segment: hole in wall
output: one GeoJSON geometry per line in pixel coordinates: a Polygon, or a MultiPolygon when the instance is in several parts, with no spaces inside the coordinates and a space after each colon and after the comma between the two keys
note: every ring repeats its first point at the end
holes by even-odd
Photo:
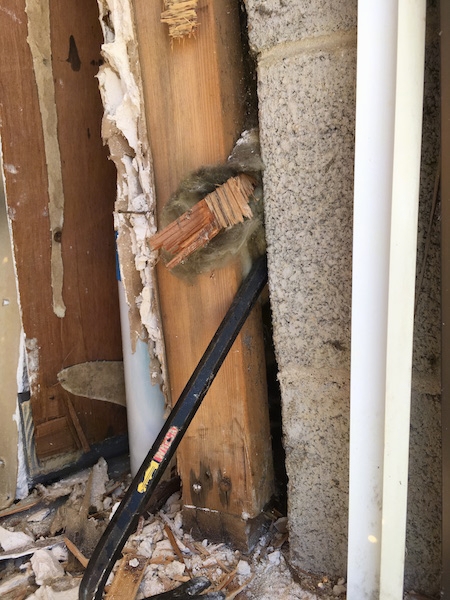
{"type": "Polygon", "coordinates": [[[276,358],[273,337],[272,315],[271,310],[270,301],[268,300],[263,304],[262,311],[264,343],[268,396],[270,427],[272,442],[272,449],[274,469],[275,489],[275,495],[274,500],[276,509],[284,515],[287,515],[287,486],[286,457],[283,442],[283,432],[281,398],[281,392],[278,380],[278,366],[276,358]]]}
{"type": "Polygon", "coordinates": [[[254,127],[258,127],[258,105],[257,82],[256,59],[250,48],[248,36],[248,20],[244,2],[241,0],[240,5],[240,19],[241,41],[243,52],[244,85],[245,95],[243,102],[245,109],[245,128],[249,129],[254,127]]]}
{"type": "MultiPolygon", "coordinates": [[[[271,433],[275,483],[275,506],[282,514],[287,514],[287,488],[286,457],[283,442],[282,411],[281,404],[281,392],[278,380],[278,366],[275,353],[273,337],[272,314],[269,295],[267,295],[267,300],[263,303],[262,312],[267,382],[269,408],[270,428],[271,433]]],[[[241,39],[243,50],[243,60],[245,83],[245,128],[258,127],[258,104],[256,60],[250,48],[248,37],[248,25],[247,14],[244,2],[240,1],[240,10],[241,39]]]]}

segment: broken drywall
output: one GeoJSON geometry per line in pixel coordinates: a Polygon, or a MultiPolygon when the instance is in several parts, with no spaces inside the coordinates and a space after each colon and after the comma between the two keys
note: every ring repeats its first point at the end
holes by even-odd
{"type": "Polygon", "coordinates": [[[111,158],[117,167],[117,197],[115,207],[115,227],[118,233],[117,242],[121,279],[124,285],[129,312],[131,339],[133,350],[138,338],[148,337],[152,383],[160,384],[165,388],[165,354],[158,306],[154,268],[157,253],[151,251],[147,241],[156,230],[154,210],[155,205],[153,175],[143,107],[143,99],[136,38],[134,28],[131,2],[127,0],[98,0],[100,19],[104,37],[102,52],[105,63],[100,67],[98,78],[104,109],[102,135],[110,150],[111,158]]]}
{"type": "Polygon", "coordinates": [[[55,99],[55,92],[51,50],[50,27],[49,0],[26,0],[26,11],[28,19],[28,35],[27,39],[32,55],[42,123],[42,128],[47,169],[49,208],[49,215],[51,235],[51,276],[54,314],[63,319],[66,309],[62,295],[63,285],[63,265],[61,243],[61,235],[64,218],[64,193],[62,180],[61,159],[58,138],[58,120],[55,99]]]}
{"type": "Polygon", "coordinates": [[[36,338],[25,338],[25,345],[27,352],[27,368],[28,380],[30,388],[33,394],[37,394],[40,388],[39,379],[39,349],[38,342],[36,338]]]}

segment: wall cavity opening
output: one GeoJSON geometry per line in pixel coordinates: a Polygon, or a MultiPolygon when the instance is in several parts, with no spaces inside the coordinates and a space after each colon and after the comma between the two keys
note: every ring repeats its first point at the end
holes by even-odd
{"type": "MultiPolygon", "coordinates": [[[[265,357],[270,425],[274,469],[275,489],[274,503],[276,509],[280,511],[283,515],[287,515],[287,488],[286,457],[283,440],[282,406],[280,385],[278,379],[279,370],[275,350],[273,336],[273,323],[269,292],[263,302],[262,313],[265,357]]],[[[259,127],[258,90],[257,65],[256,58],[250,47],[248,36],[248,17],[245,4],[242,0],[240,6],[241,39],[243,51],[245,82],[246,96],[245,94],[246,128],[252,128],[259,127]]]]}

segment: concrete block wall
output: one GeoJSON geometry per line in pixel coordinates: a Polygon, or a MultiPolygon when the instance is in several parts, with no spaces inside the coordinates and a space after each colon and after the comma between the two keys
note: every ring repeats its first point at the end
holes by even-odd
{"type": "MultiPolygon", "coordinates": [[[[301,569],[333,576],[345,576],[347,547],[351,277],[353,179],[356,72],[357,0],[246,0],[250,46],[257,59],[260,130],[263,160],[265,164],[264,183],[270,283],[275,343],[281,387],[288,490],[291,562],[301,569]]],[[[413,406],[410,499],[406,587],[434,593],[439,589],[440,444],[439,439],[439,327],[438,234],[435,229],[417,317],[413,406]]],[[[430,195],[436,167],[436,130],[439,126],[436,98],[438,82],[436,75],[438,33],[435,2],[430,2],[429,17],[426,110],[424,133],[425,166],[423,172],[421,212],[420,263],[430,211],[430,195]]]]}

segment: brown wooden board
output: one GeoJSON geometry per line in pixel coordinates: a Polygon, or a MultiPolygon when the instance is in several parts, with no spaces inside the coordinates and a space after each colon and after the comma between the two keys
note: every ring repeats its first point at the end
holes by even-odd
{"type": "Polygon", "coordinates": [[[49,194],[41,115],[30,47],[27,43],[27,17],[24,0],[3,0],[0,13],[0,119],[8,211],[11,219],[22,317],[31,364],[31,398],[38,458],[43,458],[73,450],[81,445],[76,431],[79,424],[89,444],[126,431],[125,408],[70,395],[79,423],[74,425],[64,392],[58,383],[57,374],[62,368],[88,361],[121,359],[121,350],[112,213],[115,196],[115,171],[101,142],[102,107],[95,77],[100,59],[101,34],[96,3],[85,0],[66,2],[50,1],[50,12],[52,61],[58,121],[58,136],[65,202],[62,234],[52,243],[61,243],[64,274],[62,295],[67,309],[63,319],[53,312],[50,261],[52,239],[48,211],[49,194]]]}
{"type": "MultiPolygon", "coordinates": [[[[148,129],[154,167],[158,208],[159,212],[184,176],[202,165],[224,161],[241,133],[244,101],[242,55],[239,25],[239,2],[232,0],[200,0],[198,7],[198,27],[195,36],[171,44],[166,26],[160,23],[161,3],[134,0],[148,129]]],[[[211,388],[178,451],[178,463],[183,485],[183,504],[211,509],[238,516],[256,516],[270,497],[272,490],[272,468],[261,318],[258,307],[251,315],[211,388]]],[[[200,277],[190,284],[175,277],[160,263],[158,272],[159,287],[172,399],[177,399],[230,304],[241,281],[241,266],[236,264],[200,277]]],[[[218,518],[216,528],[222,527],[218,518]]]]}
{"type": "Polygon", "coordinates": [[[128,553],[123,556],[110,588],[106,594],[106,600],[128,600],[131,598],[135,598],[144,575],[149,559],[134,553],[128,553]]]}

